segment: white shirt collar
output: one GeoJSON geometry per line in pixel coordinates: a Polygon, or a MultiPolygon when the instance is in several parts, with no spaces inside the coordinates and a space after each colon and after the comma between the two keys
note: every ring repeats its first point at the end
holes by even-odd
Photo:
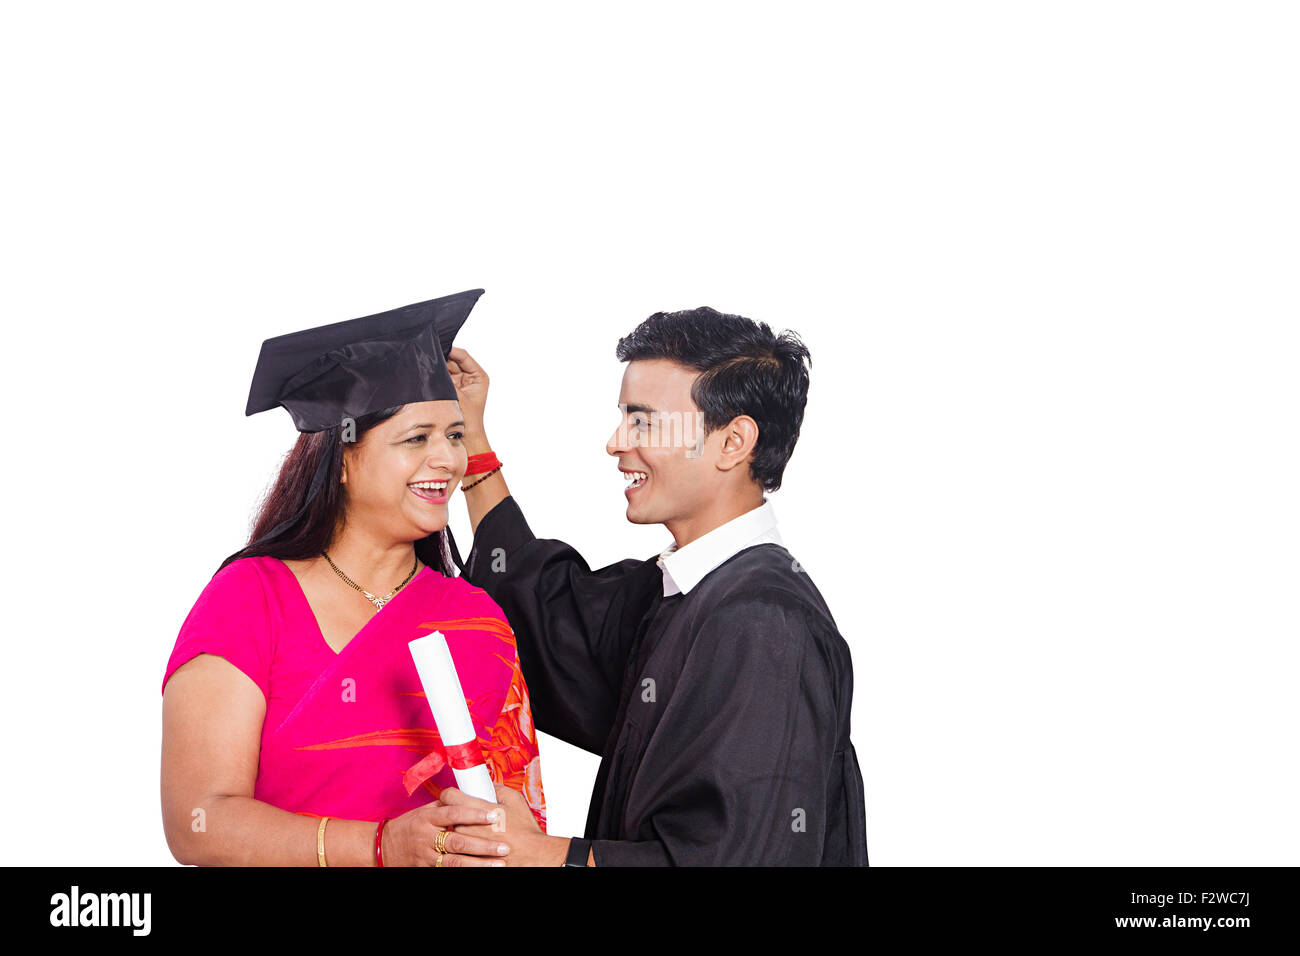
{"type": "Polygon", "coordinates": [[[745,548],[764,543],[783,544],[776,526],[776,518],[770,502],[765,500],[763,504],[727,522],[679,549],[674,543],[659,556],[658,564],[663,574],[664,596],[689,592],[709,573],[745,548]]]}

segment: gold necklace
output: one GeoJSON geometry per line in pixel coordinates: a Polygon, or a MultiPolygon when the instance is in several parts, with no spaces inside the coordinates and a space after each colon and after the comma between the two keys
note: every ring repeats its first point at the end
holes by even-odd
{"type": "Polygon", "coordinates": [[[363,588],[347,576],[335,565],[326,552],[321,553],[334,571],[343,581],[366,597],[374,605],[377,610],[381,610],[394,596],[401,588],[413,578],[419,566],[418,555],[416,558],[411,571],[404,580],[385,596],[378,597],[363,588]]]}

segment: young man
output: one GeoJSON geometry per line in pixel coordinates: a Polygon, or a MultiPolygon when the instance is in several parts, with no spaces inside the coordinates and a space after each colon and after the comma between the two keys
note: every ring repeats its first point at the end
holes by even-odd
{"type": "MultiPolygon", "coordinates": [[[[798,436],[806,402],[809,354],[797,337],[741,317],[705,308],[651,316],[618,344],[617,357],[627,363],[618,403],[624,419],[606,447],[627,480],[627,520],[665,525],[675,541],[664,553],[643,561],[631,559],[593,571],[571,546],[534,537],[498,468],[481,423],[488,377],[463,349],[452,350],[449,365],[459,391],[469,453],[485,456],[487,477],[467,477],[464,490],[476,539],[464,575],[498,601],[512,626],[537,728],[602,756],[583,840],[511,833],[513,862],[585,865],[867,865],[863,782],[849,736],[852,676],[850,653],[816,587],[782,544],[765,492],[777,489],[798,436]]],[[[511,831],[530,828],[530,822],[503,791],[511,831]]],[[[448,791],[449,801],[469,799],[448,791]]]]}

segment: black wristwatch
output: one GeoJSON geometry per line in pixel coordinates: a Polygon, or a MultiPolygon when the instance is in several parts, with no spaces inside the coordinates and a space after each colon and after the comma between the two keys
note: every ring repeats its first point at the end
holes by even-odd
{"type": "Polygon", "coordinates": [[[590,840],[571,837],[569,849],[564,865],[568,867],[586,867],[591,844],[590,840]]]}

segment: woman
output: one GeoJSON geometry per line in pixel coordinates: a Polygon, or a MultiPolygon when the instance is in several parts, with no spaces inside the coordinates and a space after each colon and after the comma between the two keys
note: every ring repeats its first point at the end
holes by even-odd
{"type": "Polygon", "coordinates": [[[446,543],[447,500],[467,472],[460,411],[445,363],[445,350],[479,294],[475,291],[266,341],[255,378],[248,413],[282,404],[302,431],[261,511],[249,545],[221,565],[185,621],[164,676],[162,797],[165,831],[173,855],[183,863],[249,865],[503,865],[509,844],[481,826],[495,824],[502,810],[438,802],[441,788],[455,785],[451,770],[411,772],[442,746],[406,645],[436,628],[447,637],[486,763],[495,781],[521,792],[541,827],[546,821],[535,735],[512,634],[499,607],[482,591],[452,575],[446,543]],[[452,831],[457,825],[478,825],[478,837],[452,831]]]}

